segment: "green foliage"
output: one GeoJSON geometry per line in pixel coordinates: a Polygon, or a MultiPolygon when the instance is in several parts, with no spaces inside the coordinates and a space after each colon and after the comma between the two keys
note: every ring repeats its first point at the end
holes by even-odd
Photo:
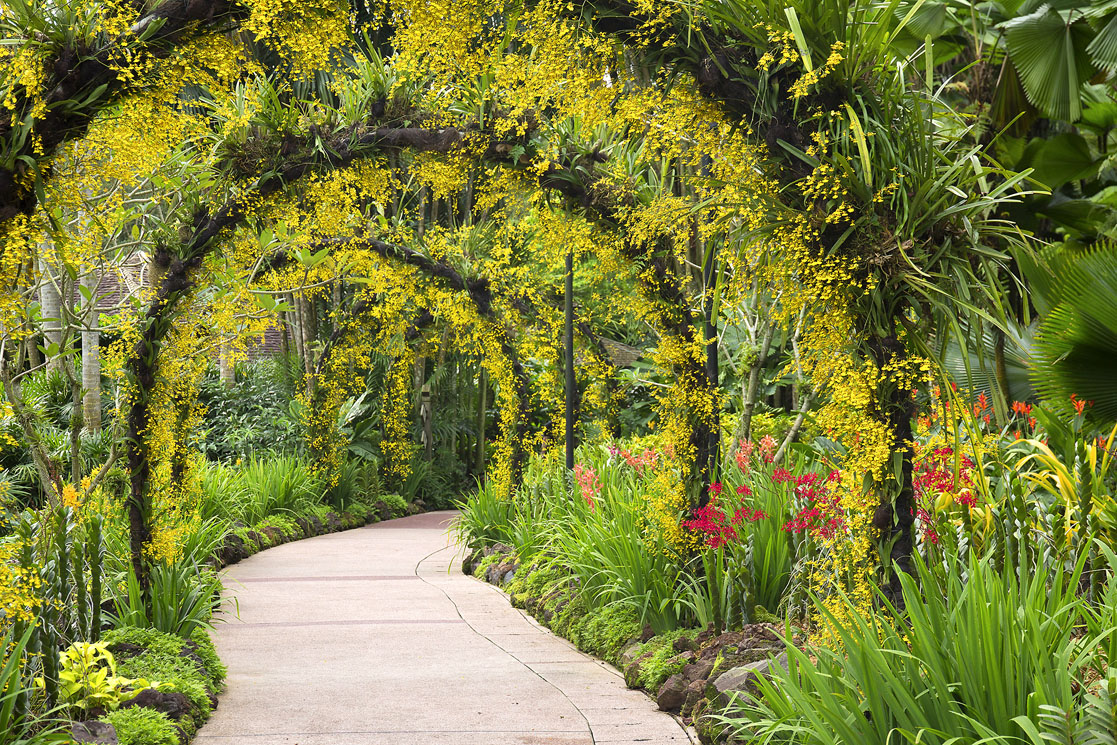
{"type": "Polygon", "coordinates": [[[179,745],[178,733],[169,718],[161,712],[141,707],[134,707],[111,712],[100,719],[112,725],[116,731],[120,745],[179,745]]]}
{"type": "Polygon", "coordinates": [[[1117,421],[1117,385],[1109,373],[1117,357],[1117,315],[1112,300],[1117,288],[1117,246],[1103,245],[1088,251],[1053,250],[1027,262],[1029,279],[1044,290],[1043,299],[1049,307],[1043,318],[1035,339],[1036,365],[1032,368],[1036,387],[1047,402],[1070,419],[1076,414],[1071,408],[1071,396],[1091,402],[1088,416],[1108,422],[1117,421]]]}
{"type": "Polygon", "coordinates": [[[498,553],[494,553],[481,559],[474,569],[473,574],[478,577],[484,578],[491,567],[502,562],[505,557],[498,553]]]}
{"type": "Polygon", "coordinates": [[[498,489],[491,481],[480,484],[476,492],[457,504],[460,514],[455,523],[454,530],[459,537],[474,548],[497,543],[508,543],[511,539],[513,511],[513,502],[498,493],[498,489]]]}
{"type": "Polygon", "coordinates": [[[379,496],[378,500],[384,502],[389,508],[393,516],[400,517],[407,515],[409,505],[401,495],[392,493],[387,493],[379,496]]]}
{"type": "Polygon", "coordinates": [[[199,628],[192,633],[188,647],[201,661],[206,675],[215,689],[219,689],[225,682],[227,671],[225,665],[221,662],[213,642],[205,629],[199,628]]]}
{"type": "Polygon", "coordinates": [[[0,671],[0,745],[45,745],[57,743],[65,743],[68,739],[64,734],[60,723],[30,711],[27,704],[37,687],[26,676],[26,671],[23,666],[25,653],[32,639],[33,629],[29,629],[21,635],[16,634],[15,629],[9,628],[0,639],[1,660],[0,671]]]}
{"type": "Polygon", "coordinates": [[[650,691],[657,691],[666,679],[681,670],[685,663],[674,649],[674,644],[677,639],[686,637],[693,639],[699,631],[694,629],[681,629],[654,636],[635,650],[635,659],[641,659],[638,676],[630,683],[650,691]]]}
{"type": "Polygon", "coordinates": [[[199,392],[199,400],[206,408],[203,437],[199,439],[200,448],[210,460],[231,461],[274,453],[290,455],[301,451],[303,434],[299,420],[291,407],[297,380],[292,374],[287,361],[276,359],[246,363],[238,366],[235,385],[226,389],[212,367],[207,373],[199,392]]]}
{"type": "Polygon", "coordinates": [[[628,606],[619,604],[591,610],[571,629],[570,638],[581,650],[615,664],[625,643],[640,635],[642,627],[639,617],[635,610],[628,606]]]}
{"type": "MultiPolygon", "coordinates": [[[[569,578],[569,572],[564,570],[554,559],[544,556],[539,556],[530,563],[520,567],[506,589],[513,596],[522,596],[535,599],[543,597],[558,583],[569,578]]],[[[480,564],[486,564],[499,554],[483,558],[480,564]]],[[[483,576],[483,572],[475,571],[476,575],[483,576]]]]}
{"type": "Polygon", "coordinates": [[[321,481],[306,463],[293,456],[280,456],[263,459],[254,458],[244,467],[243,475],[247,492],[246,500],[241,506],[240,519],[247,524],[255,524],[267,516],[282,511],[299,512],[320,501],[323,490],[321,481]]]}
{"type": "Polygon", "coordinates": [[[170,566],[159,564],[151,568],[149,598],[145,599],[134,573],[129,570],[123,591],[114,597],[115,615],[114,624],[118,626],[137,626],[146,627],[188,638],[199,628],[208,628],[210,619],[220,604],[221,583],[216,574],[209,568],[202,569],[191,562],[183,561],[170,566]]]}
{"type": "Polygon", "coordinates": [[[900,737],[925,743],[1030,742],[1037,745],[1067,728],[1089,737],[1091,717],[1099,717],[1108,700],[1102,695],[1091,701],[1092,714],[1086,714],[1086,688],[1077,683],[1089,667],[1105,669],[1110,662],[1099,642],[1108,642],[1117,631],[1111,611],[1083,637],[1083,602],[1074,595],[1080,575],[1042,570],[1021,580],[997,573],[989,561],[972,559],[968,564],[955,560],[946,576],[937,576],[920,565],[919,582],[906,574],[902,578],[906,615],[882,599],[879,612],[862,619],[848,599],[842,598],[844,625],[821,600],[815,603],[818,613],[835,629],[840,649],[813,647],[803,652],[788,641],[789,671],[777,669],[772,680],[761,680],[757,699],[739,698],[720,719],[744,739],[760,738],[765,742],[825,743],[888,742],[900,737]]]}
{"type": "Polygon", "coordinates": [[[289,539],[301,535],[301,531],[293,518],[287,515],[272,515],[257,523],[254,527],[258,532],[265,528],[276,528],[281,532],[289,539]]]}

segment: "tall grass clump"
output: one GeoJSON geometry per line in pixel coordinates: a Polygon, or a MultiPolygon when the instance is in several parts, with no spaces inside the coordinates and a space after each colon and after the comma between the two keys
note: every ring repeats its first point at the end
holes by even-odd
{"type": "MultiPolygon", "coordinates": [[[[1108,671],[1117,623],[1113,608],[1088,610],[1077,594],[1082,564],[1071,574],[1042,569],[1022,579],[997,572],[990,560],[973,558],[967,561],[952,560],[952,571],[943,579],[919,563],[916,576],[901,576],[905,612],[900,611],[879,593],[877,609],[864,617],[848,598],[824,601],[813,599],[818,618],[832,630],[837,644],[800,649],[788,642],[789,667],[759,681],[756,698],[738,697],[717,720],[742,741],[807,745],[912,742],[947,745],[988,743],[1107,742],[1113,731],[1113,693],[1117,675],[1108,671]]],[[[1117,601],[1112,577],[1105,591],[1117,601]]]]}
{"type": "Polygon", "coordinates": [[[323,490],[321,480],[306,463],[294,456],[275,456],[264,459],[252,458],[242,471],[247,495],[241,506],[240,519],[247,524],[255,524],[269,515],[286,511],[293,512],[309,509],[320,501],[323,490]]]}

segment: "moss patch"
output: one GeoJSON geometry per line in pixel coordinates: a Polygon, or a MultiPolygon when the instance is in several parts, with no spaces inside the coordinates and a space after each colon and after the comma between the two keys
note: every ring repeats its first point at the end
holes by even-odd
{"type": "Polygon", "coordinates": [[[571,630],[571,639],[581,650],[605,660],[615,665],[619,662],[620,652],[627,642],[640,634],[641,628],[638,615],[631,607],[620,605],[614,605],[603,608],[593,609],[578,621],[571,630]]]}
{"type": "Polygon", "coordinates": [[[670,632],[654,637],[635,650],[635,656],[639,661],[639,671],[634,680],[628,683],[636,687],[642,687],[650,691],[656,691],[668,677],[681,671],[685,664],[674,648],[674,642],[681,637],[695,638],[699,634],[699,629],[684,629],[670,632]]]}
{"type": "Polygon", "coordinates": [[[138,707],[111,712],[100,719],[112,725],[116,731],[119,745],[178,745],[179,741],[177,730],[165,714],[149,709],[138,707]]]}

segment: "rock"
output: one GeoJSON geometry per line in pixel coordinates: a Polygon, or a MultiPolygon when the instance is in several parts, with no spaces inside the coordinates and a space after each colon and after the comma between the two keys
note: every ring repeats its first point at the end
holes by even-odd
{"type": "Polygon", "coordinates": [[[637,640],[632,640],[622,647],[618,659],[618,666],[622,671],[635,661],[639,657],[639,653],[642,643],[637,640]]]}
{"type": "Polygon", "coordinates": [[[250,530],[245,533],[246,543],[246,549],[250,555],[259,551],[266,547],[265,538],[258,532],[254,530],[250,530]]]}
{"type": "Polygon", "coordinates": [[[518,568],[518,563],[511,561],[490,565],[485,580],[494,585],[500,586],[511,580],[518,568]]]}
{"type": "Polygon", "coordinates": [[[71,737],[76,744],[118,745],[118,737],[113,726],[104,722],[94,721],[74,722],[71,728],[71,737]]]}
{"type": "Polygon", "coordinates": [[[626,685],[629,688],[635,689],[640,687],[638,681],[642,668],[643,658],[639,658],[623,668],[623,672],[626,685]]]}
{"type": "Polygon", "coordinates": [[[787,669],[788,663],[786,653],[731,668],[720,674],[707,688],[707,696],[716,703],[718,708],[724,708],[735,693],[755,693],[756,689],[755,682],[759,677],[768,675],[773,665],[780,665],[787,669]]]}
{"type": "Polygon", "coordinates": [[[217,555],[222,565],[226,566],[234,564],[249,556],[250,552],[247,548],[243,539],[234,533],[229,533],[226,536],[222,545],[218,550],[217,555]]]}
{"type": "Polygon", "coordinates": [[[132,699],[120,705],[120,709],[139,707],[152,709],[163,713],[170,719],[176,722],[184,718],[192,717],[194,709],[193,705],[185,695],[177,692],[162,692],[151,689],[145,689],[132,699]]]}
{"type": "Polygon", "coordinates": [[[198,653],[199,647],[197,643],[192,641],[187,641],[183,648],[179,653],[179,657],[188,659],[195,664],[200,671],[206,671],[205,663],[198,653]]]}
{"type": "Polygon", "coordinates": [[[462,560],[462,572],[467,575],[472,575],[482,556],[481,550],[474,549],[462,560]]]}
{"type": "Polygon", "coordinates": [[[325,516],[328,532],[336,532],[341,530],[343,526],[340,516],[331,510],[325,516]]]}
{"type": "Polygon", "coordinates": [[[648,623],[643,629],[640,637],[640,641],[645,643],[654,637],[655,635],[654,629],[648,623]]]}
{"type": "Polygon", "coordinates": [[[677,711],[681,708],[685,700],[687,687],[687,683],[681,674],[674,674],[664,681],[657,694],[657,702],[659,710],[672,712],[677,711]]]}
{"type": "Polygon", "coordinates": [[[673,648],[675,652],[680,653],[698,650],[698,645],[693,640],[686,636],[680,636],[673,641],[673,648]]]}
{"type": "Polygon", "coordinates": [[[144,647],[134,644],[126,642],[119,642],[107,647],[117,661],[121,661],[135,657],[140,655],[147,651],[144,647]]]}
{"type": "Polygon", "coordinates": [[[697,704],[704,699],[704,695],[706,684],[704,679],[690,681],[684,692],[684,700],[681,709],[681,715],[686,716],[691,714],[697,704]]]}
{"type": "Polygon", "coordinates": [[[285,541],[285,536],[282,530],[274,526],[265,526],[260,531],[264,536],[267,546],[273,546],[281,544],[285,541]]]}
{"type": "Polygon", "coordinates": [[[681,673],[688,681],[705,683],[706,680],[710,675],[714,667],[714,661],[707,659],[700,659],[684,666],[681,673]]]}
{"type": "Polygon", "coordinates": [[[394,516],[391,508],[384,500],[379,500],[375,503],[374,508],[380,520],[384,521],[392,519],[394,516]]]}

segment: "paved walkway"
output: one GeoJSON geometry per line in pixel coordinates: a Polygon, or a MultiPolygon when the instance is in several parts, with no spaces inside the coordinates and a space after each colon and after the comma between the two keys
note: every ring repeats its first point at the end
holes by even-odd
{"type": "Polygon", "coordinates": [[[593,743],[691,743],[690,738],[673,718],[656,710],[654,703],[640,692],[628,690],[616,670],[585,655],[514,608],[496,588],[462,574],[446,531],[452,511],[410,517],[279,546],[243,561],[227,571],[225,583],[239,604],[239,615],[217,626],[216,644],[229,669],[228,686],[213,717],[197,735],[197,745],[589,745],[593,743]]]}

